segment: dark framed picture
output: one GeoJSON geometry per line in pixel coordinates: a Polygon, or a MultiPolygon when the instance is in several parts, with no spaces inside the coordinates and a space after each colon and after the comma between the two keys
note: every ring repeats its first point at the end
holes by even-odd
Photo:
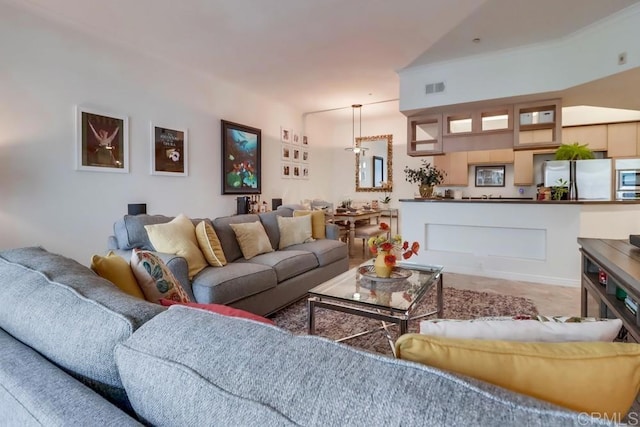
{"type": "Polygon", "coordinates": [[[222,194],[261,194],[261,130],[248,126],[221,120],[222,138],[222,194]]]}
{"type": "Polygon", "coordinates": [[[151,123],[151,174],[155,175],[176,176],[188,176],[187,130],[179,130],[162,126],[157,126],[151,123]]]}
{"type": "Polygon", "coordinates": [[[95,110],[80,106],[76,106],[76,169],[86,171],[112,172],[129,173],[128,117],[95,110]]]}
{"type": "Polygon", "coordinates": [[[505,187],[505,165],[499,166],[476,166],[475,172],[475,187],[505,187]]]}

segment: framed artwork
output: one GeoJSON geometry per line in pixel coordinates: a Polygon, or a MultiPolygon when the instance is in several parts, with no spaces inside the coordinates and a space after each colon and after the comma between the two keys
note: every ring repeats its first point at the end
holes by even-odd
{"type": "Polygon", "coordinates": [[[373,156],[373,171],[372,178],[373,176],[373,181],[371,186],[375,188],[381,185],[379,184],[384,181],[384,167],[385,159],[380,156],[373,156]]]}
{"type": "Polygon", "coordinates": [[[80,106],[76,106],[76,170],[91,171],[129,173],[128,117],[87,108],[80,106]]]}
{"type": "Polygon", "coordinates": [[[292,152],[292,160],[295,162],[300,162],[301,160],[301,151],[299,148],[293,147],[292,152]]]}
{"type": "Polygon", "coordinates": [[[293,144],[298,145],[301,143],[300,135],[299,135],[297,131],[293,130],[292,133],[292,140],[293,144]]]}
{"type": "Polygon", "coordinates": [[[293,164],[292,167],[292,178],[297,179],[301,179],[302,177],[302,169],[301,165],[297,164],[293,164]]]}
{"type": "Polygon", "coordinates": [[[303,136],[302,139],[302,145],[307,146],[308,146],[308,140],[307,136],[303,136]]]}
{"type": "Polygon", "coordinates": [[[179,176],[188,176],[188,159],[187,142],[188,135],[187,130],[180,130],[161,126],[157,126],[151,123],[151,175],[179,176]]]}
{"type": "Polygon", "coordinates": [[[303,163],[308,163],[309,161],[309,151],[306,149],[302,149],[301,154],[302,152],[302,157],[301,159],[303,163]]]}
{"type": "Polygon", "coordinates": [[[222,194],[261,194],[261,129],[222,120],[221,124],[222,142],[222,194]]]}
{"type": "Polygon", "coordinates": [[[499,166],[476,166],[475,181],[475,187],[505,187],[505,165],[499,166]]]}
{"type": "Polygon", "coordinates": [[[281,177],[287,179],[291,178],[292,174],[292,168],[290,163],[286,162],[282,162],[281,165],[281,177]]]}
{"type": "Polygon", "coordinates": [[[302,179],[308,180],[309,178],[309,166],[307,165],[303,165],[301,166],[302,172],[301,171],[302,177],[302,179]]]}
{"type": "Polygon", "coordinates": [[[292,141],[291,133],[292,133],[291,129],[281,127],[281,141],[285,143],[291,143],[292,141]]]}
{"type": "Polygon", "coordinates": [[[288,144],[282,144],[281,151],[281,158],[283,161],[287,161],[291,160],[292,156],[292,152],[291,154],[292,149],[290,145],[288,144]]]}

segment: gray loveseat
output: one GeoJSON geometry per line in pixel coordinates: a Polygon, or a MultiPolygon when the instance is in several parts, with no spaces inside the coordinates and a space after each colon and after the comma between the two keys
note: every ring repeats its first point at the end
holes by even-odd
{"type": "Polygon", "coordinates": [[[486,384],[413,363],[361,352],[319,337],[295,336],[274,326],[185,307],[164,308],[130,296],[75,261],[37,247],[0,251],[0,407],[0,426],[110,426],[147,425],[186,426],[230,425],[239,426],[338,425],[361,426],[392,425],[415,426],[578,426],[609,424],[486,384]]]}
{"type": "MultiPolygon", "coordinates": [[[[192,299],[200,303],[215,303],[228,305],[262,315],[266,315],[274,312],[304,296],[308,290],[348,270],[348,253],[346,244],[338,240],[339,230],[335,224],[326,224],[327,238],[288,247],[277,251],[280,239],[277,216],[292,217],[295,206],[283,206],[275,211],[265,213],[240,215],[208,219],[193,219],[194,225],[203,220],[211,224],[219,238],[228,264],[223,267],[206,267],[189,281],[187,264],[184,258],[166,254],[161,255],[168,267],[180,282],[192,299]],[[260,220],[275,251],[245,260],[230,224],[253,222],[260,220]]],[[[129,260],[132,249],[137,248],[155,251],[143,226],[170,222],[174,218],[158,215],[126,215],[114,223],[114,235],[109,237],[108,248],[129,260]]]]}

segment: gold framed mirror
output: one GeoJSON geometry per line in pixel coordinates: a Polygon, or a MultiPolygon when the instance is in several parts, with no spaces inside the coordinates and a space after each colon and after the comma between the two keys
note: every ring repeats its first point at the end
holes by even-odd
{"type": "Polygon", "coordinates": [[[356,163],[355,176],[356,192],[378,192],[391,191],[393,182],[392,155],[393,143],[391,134],[356,138],[356,145],[366,149],[357,154],[355,159],[356,163]],[[383,187],[382,182],[388,183],[385,189],[383,187]]]}

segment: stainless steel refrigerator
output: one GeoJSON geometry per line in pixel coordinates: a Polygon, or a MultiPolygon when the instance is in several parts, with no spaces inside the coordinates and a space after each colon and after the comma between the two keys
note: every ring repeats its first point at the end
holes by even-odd
{"type": "MultiPolygon", "coordinates": [[[[594,159],[590,160],[576,160],[576,179],[578,190],[578,200],[612,200],[612,186],[613,168],[611,159],[594,159]]],[[[569,186],[570,176],[570,161],[546,161],[543,165],[543,169],[544,185],[547,187],[558,186],[561,180],[566,181],[569,186]]]]}

